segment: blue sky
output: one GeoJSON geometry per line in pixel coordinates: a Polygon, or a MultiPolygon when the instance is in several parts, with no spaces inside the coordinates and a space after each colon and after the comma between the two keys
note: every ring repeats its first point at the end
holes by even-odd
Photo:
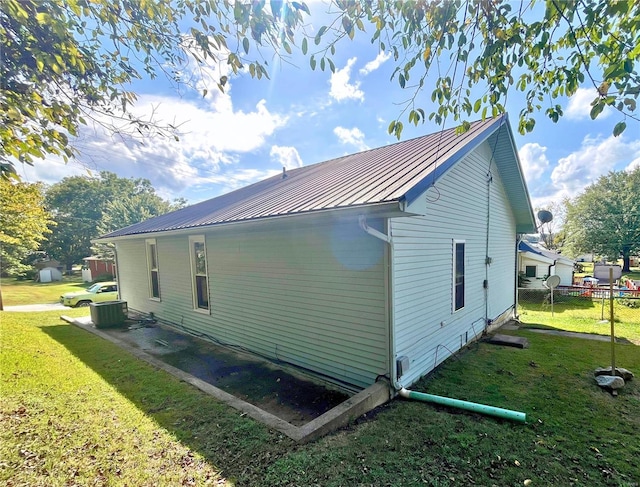
{"type": "MultiPolygon", "coordinates": [[[[141,142],[125,137],[106,133],[99,126],[83,127],[77,144],[81,151],[78,161],[65,164],[54,158],[18,170],[26,180],[54,183],[66,176],[109,170],[123,177],[143,177],[149,179],[164,198],[184,197],[191,203],[214,197],[281,172],[283,166],[293,168],[396,142],[395,137],[387,134],[387,127],[402,111],[404,101],[413,95],[413,90],[403,90],[390,77],[395,67],[393,58],[370,43],[367,35],[358,35],[356,41],[342,40],[334,57],[336,72],[310,70],[307,58],[297,55],[283,63],[267,51],[263,51],[271,66],[270,79],[255,80],[246,72],[231,76],[226,93],[220,93],[210,81],[228,73],[224,63],[213,63],[201,70],[188,65],[184,75],[191,80],[191,86],[175,87],[162,78],[137,82],[132,88],[138,94],[137,113],[180,125],[180,141],[158,137],[141,142]],[[201,90],[208,85],[208,93],[203,99],[201,90]]],[[[640,166],[640,124],[629,120],[627,129],[621,137],[612,137],[612,127],[622,118],[618,113],[606,112],[596,122],[589,119],[589,104],[595,96],[595,88],[584,86],[570,99],[559,100],[566,114],[555,124],[539,112],[535,132],[522,136],[516,132],[520,93],[509,93],[507,108],[532,202],[536,208],[574,196],[604,173],[640,166]]],[[[440,127],[430,122],[414,126],[403,119],[405,139],[439,131],[440,127]]],[[[418,95],[417,104],[428,112],[434,107],[430,100],[434,77],[418,95]]],[[[310,2],[313,16],[307,29],[311,32],[320,25],[318,3],[310,2]]],[[[456,126],[451,119],[446,126],[456,126]]]]}

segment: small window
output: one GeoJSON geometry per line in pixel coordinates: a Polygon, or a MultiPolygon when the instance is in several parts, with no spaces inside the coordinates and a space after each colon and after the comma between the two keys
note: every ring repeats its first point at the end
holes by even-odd
{"type": "Polygon", "coordinates": [[[459,241],[454,241],[453,250],[453,284],[454,306],[454,311],[464,308],[465,298],[465,242],[459,241]]]}
{"type": "Polygon", "coordinates": [[[149,292],[150,298],[160,300],[159,275],[159,271],[157,249],[157,245],[155,239],[150,239],[146,241],[147,259],[149,278],[149,292]]]}
{"type": "Polygon", "coordinates": [[[200,310],[209,310],[209,297],[205,241],[203,236],[193,236],[189,238],[190,244],[190,249],[193,284],[194,308],[200,310]]]}
{"type": "Polygon", "coordinates": [[[535,278],[536,276],[537,266],[526,266],[525,271],[525,276],[527,277],[531,277],[535,278]]]}

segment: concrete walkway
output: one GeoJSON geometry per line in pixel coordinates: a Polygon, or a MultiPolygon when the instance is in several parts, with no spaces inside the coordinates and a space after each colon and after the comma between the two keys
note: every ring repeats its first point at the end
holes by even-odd
{"type": "Polygon", "coordinates": [[[37,304],[14,306],[4,306],[4,311],[15,312],[32,312],[53,311],[68,310],[69,308],[59,303],[49,303],[47,304],[37,304]]]}
{"type": "MultiPolygon", "coordinates": [[[[558,336],[562,336],[574,338],[579,338],[607,342],[611,342],[611,337],[606,335],[591,334],[587,333],[573,332],[557,330],[542,329],[530,328],[524,328],[524,330],[537,333],[554,335],[558,336]]],[[[616,343],[620,340],[616,338],[616,343]]]]}

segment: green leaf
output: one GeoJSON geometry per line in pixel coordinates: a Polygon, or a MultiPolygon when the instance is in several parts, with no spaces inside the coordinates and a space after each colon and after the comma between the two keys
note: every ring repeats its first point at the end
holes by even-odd
{"type": "Polygon", "coordinates": [[[312,55],[310,58],[310,66],[312,70],[315,70],[316,66],[316,61],[314,56],[312,55]]]}
{"type": "Polygon", "coordinates": [[[322,26],[319,30],[315,37],[314,41],[316,45],[319,45],[321,41],[322,35],[326,32],[327,28],[326,26],[322,26]]]}
{"type": "Polygon", "coordinates": [[[306,55],[308,50],[308,42],[306,36],[305,38],[303,38],[302,43],[301,50],[302,48],[302,53],[306,55]]]}
{"type": "Polygon", "coordinates": [[[250,43],[248,38],[246,37],[244,37],[243,42],[243,47],[246,54],[248,54],[249,53],[250,43]]]}
{"type": "Polygon", "coordinates": [[[590,111],[590,116],[592,120],[595,120],[598,116],[603,110],[605,106],[605,104],[602,100],[598,100],[593,106],[591,110],[590,111]]]}
{"type": "Polygon", "coordinates": [[[623,133],[626,128],[626,122],[622,121],[618,123],[614,127],[613,131],[613,135],[616,137],[623,133]]]}

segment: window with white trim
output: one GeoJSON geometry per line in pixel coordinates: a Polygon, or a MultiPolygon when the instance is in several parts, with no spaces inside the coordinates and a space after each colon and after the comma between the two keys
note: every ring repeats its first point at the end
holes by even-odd
{"type": "Polygon", "coordinates": [[[190,250],[194,307],[197,310],[209,310],[209,295],[207,269],[206,252],[205,241],[204,236],[189,236],[190,250]]]}
{"type": "Polygon", "coordinates": [[[146,239],[146,250],[148,271],[149,289],[149,298],[156,300],[160,300],[159,271],[157,248],[157,244],[155,239],[146,239]]]}
{"type": "Polygon", "coordinates": [[[454,240],[453,245],[453,312],[463,308],[465,303],[465,242],[454,240]]]}

